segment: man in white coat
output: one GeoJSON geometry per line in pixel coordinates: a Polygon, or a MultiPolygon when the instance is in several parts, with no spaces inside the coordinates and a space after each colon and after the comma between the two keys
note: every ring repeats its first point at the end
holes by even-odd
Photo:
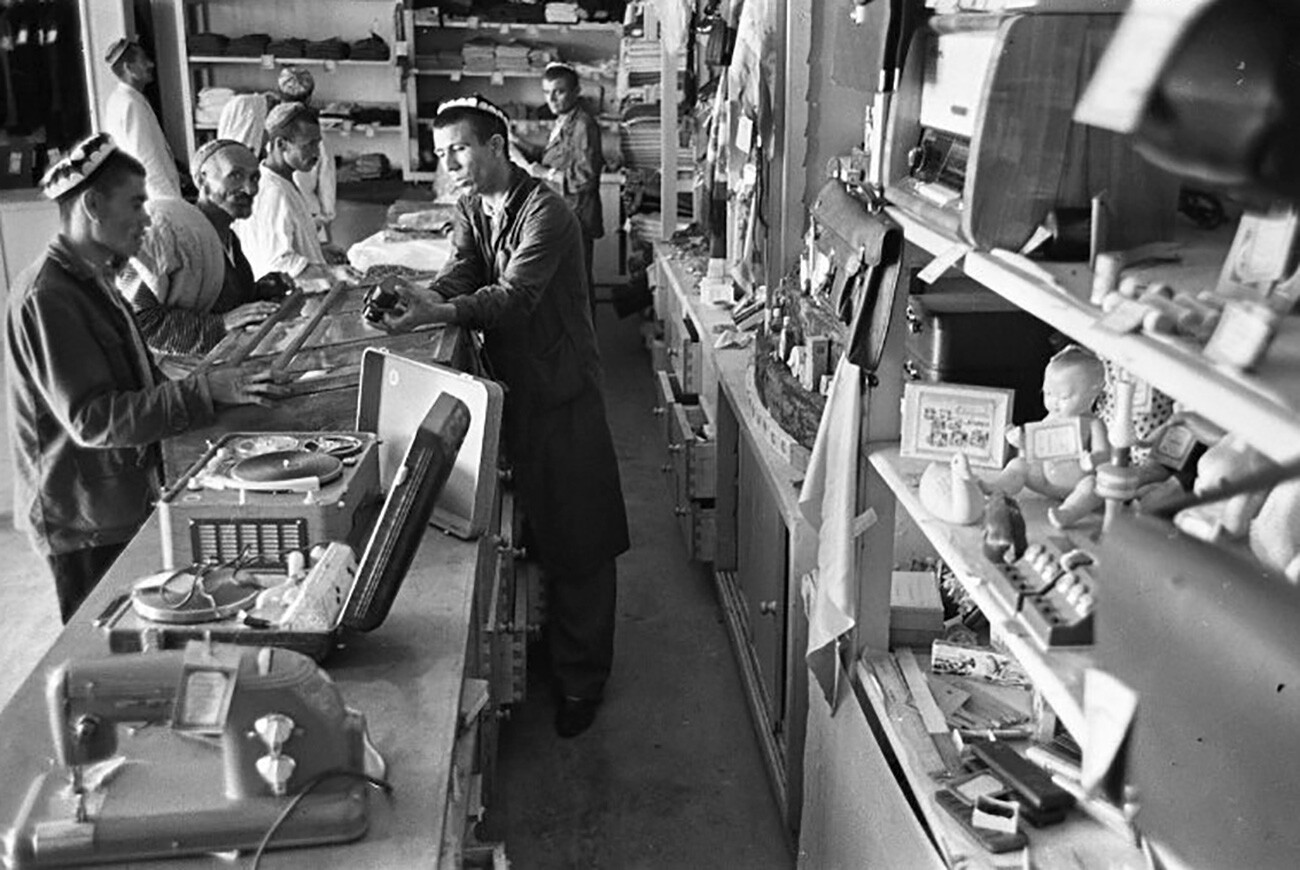
{"type": "Polygon", "coordinates": [[[303,103],[282,103],[270,111],[266,119],[267,153],[262,165],[261,187],[254,201],[251,217],[235,224],[235,230],[256,278],[277,270],[295,279],[329,277],[326,261],[309,206],[293,180],[293,173],[310,170],[318,160],[321,135],[317,113],[303,103]]]}
{"type": "Polygon", "coordinates": [[[137,159],[146,169],[146,193],[150,199],[179,198],[181,194],[179,173],[174,158],[155,113],[142,91],[154,80],[155,64],[140,44],[133,39],[122,38],[116,41],[108,50],[105,60],[120,81],[108,98],[105,105],[104,129],[113,139],[119,148],[137,159]]]}

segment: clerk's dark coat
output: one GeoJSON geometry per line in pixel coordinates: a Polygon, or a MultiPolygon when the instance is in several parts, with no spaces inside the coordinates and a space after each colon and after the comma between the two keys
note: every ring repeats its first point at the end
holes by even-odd
{"type": "Polygon", "coordinates": [[[556,192],[512,165],[510,189],[496,228],[484,213],[479,195],[463,196],[459,202],[454,231],[454,254],[432,286],[455,306],[457,324],[484,330],[486,360],[494,376],[506,386],[504,430],[507,448],[532,535],[531,545],[547,571],[587,573],[626,550],[630,543],[617,463],[601,393],[602,374],[590,311],[580,228],[574,213],[556,192]]]}

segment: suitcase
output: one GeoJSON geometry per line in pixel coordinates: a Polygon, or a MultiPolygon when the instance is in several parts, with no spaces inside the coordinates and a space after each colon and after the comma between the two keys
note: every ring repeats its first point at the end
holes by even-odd
{"type": "MultiPolygon", "coordinates": [[[[481,535],[490,524],[497,483],[498,444],[503,396],[501,385],[432,363],[421,363],[372,347],[363,356],[355,433],[317,433],[320,437],[371,433],[366,461],[375,464],[383,504],[360,510],[350,540],[328,542],[300,588],[312,590],[282,608],[287,621],[270,621],[257,614],[266,610],[229,591],[230,586],[249,592],[274,587],[287,579],[287,553],[261,553],[248,582],[227,583],[226,600],[216,599],[198,580],[203,571],[191,569],[192,583],[183,576],[169,590],[157,585],[173,571],[147,578],[113,611],[101,617],[113,652],[182,647],[191,639],[208,639],[239,644],[281,646],[323,660],[344,631],[373,631],[386,616],[430,523],[447,533],[468,539],[481,535]],[[213,604],[206,612],[201,601],[194,620],[180,610],[196,589],[213,604]]],[[[227,504],[235,513],[230,526],[243,526],[246,537],[265,544],[269,534],[258,527],[266,511],[250,494],[247,505],[227,504]]],[[[305,500],[298,491],[282,494],[290,507],[305,500]]],[[[205,455],[194,467],[199,468],[211,458],[205,455]]],[[[164,523],[164,541],[173,540],[164,523]]]]}
{"type": "Polygon", "coordinates": [[[1017,424],[1040,419],[1045,415],[1041,394],[1043,369],[1054,352],[1052,328],[991,291],[980,289],[918,293],[908,297],[904,374],[912,380],[1010,388],[1016,391],[1012,421],[1017,424]]]}

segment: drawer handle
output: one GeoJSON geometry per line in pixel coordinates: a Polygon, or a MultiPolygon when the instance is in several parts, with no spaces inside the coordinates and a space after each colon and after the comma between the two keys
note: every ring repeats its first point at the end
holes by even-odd
{"type": "Polygon", "coordinates": [[[652,407],[651,411],[654,416],[663,416],[666,412],[666,408],[663,406],[657,405],[652,407]]]}
{"type": "Polygon", "coordinates": [[[759,611],[761,615],[770,616],[775,616],[778,611],[778,603],[775,599],[768,601],[763,601],[759,602],[759,611]]]}
{"type": "Polygon", "coordinates": [[[496,546],[497,552],[503,555],[509,555],[516,559],[522,560],[526,558],[527,552],[526,548],[513,546],[512,542],[498,537],[496,546]]]}
{"type": "Polygon", "coordinates": [[[906,318],[909,331],[913,334],[920,334],[923,330],[924,323],[922,319],[918,314],[913,306],[909,304],[906,309],[906,318]]]}
{"type": "Polygon", "coordinates": [[[660,468],[661,472],[666,474],[672,472],[674,467],[671,463],[664,463],[660,468]]]}
{"type": "Polygon", "coordinates": [[[683,443],[670,443],[667,448],[668,452],[676,454],[682,452],[683,448],[683,443]]]}
{"type": "Polygon", "coordinates": [[[690,509],[686,507],[678,505],[674,508],[674,512],[676,516],[681,517],[688,515],[690,513],[690,509]]]}

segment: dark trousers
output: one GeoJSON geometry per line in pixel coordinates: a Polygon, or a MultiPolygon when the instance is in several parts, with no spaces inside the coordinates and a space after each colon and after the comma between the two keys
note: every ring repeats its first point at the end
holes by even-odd
{"type": "Polygon", "coordinates": [[[122,543],[81,549],[67,553],[50,555],[47,559],[54,576],[62,623],[67,624],[72,616],[125,548],[127,543],[122,543]]]}
{"type": "Polygon", "coordinates": [[[589,302],[591,310],[593,330],[596,323],[596,289],[593,270],[594,254],[594,240],[584,231],[582,235],[582,243],[585,269],[588,282],[589,302]]]}
{"type": "Polygon", "coordinates": [[[599,699],[612,668],[616,611],[616,563],[611,559],[587,574],[581,575],[568,573],[550,576],[548,580],[547,635],[551,670],[557,692],[570,698],[599,699]]]}

